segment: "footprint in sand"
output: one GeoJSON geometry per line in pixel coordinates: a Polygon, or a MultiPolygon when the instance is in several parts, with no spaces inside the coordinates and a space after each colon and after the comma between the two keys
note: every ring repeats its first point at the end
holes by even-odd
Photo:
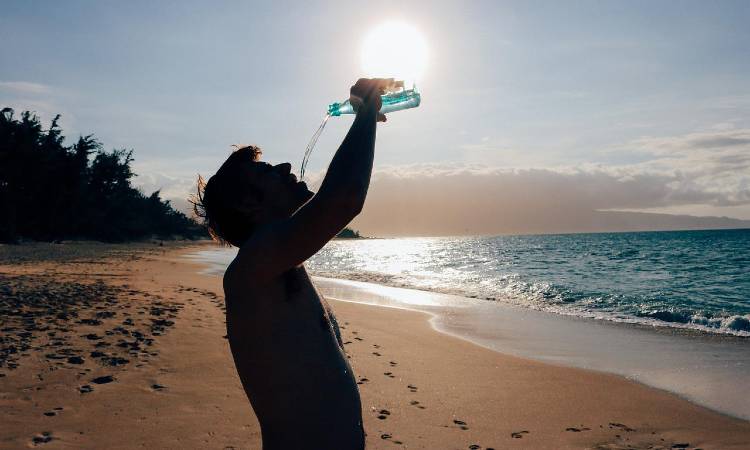
{"type": "Polygon", "coordinates": [[[391,373],[393,372],[384,372],[384,375],[390,377],[390,378],[394,378],[395,376],[391,373]]]}
{"type": "Polygon", "coordinates": [[[369,381],[369,379],[365,377],[361,377],[359,381],[356,383],[360,385],[365,383],[369,381]]]}
{"type": "Polygon", "coordinates": [[[360,337],[356,336],[354,339],[359,341],[363,341],[364,339],[360,337]]]}
{"type": "Polygon", "coordinates": [[[410,405],[414,406],[420,409],[426,409],[426,407],[420,404],[420,402],[416,400],[412,400],[410,403],[410,405]]]}
{"type": "Polygon", "coordinates": [[[129,360],[124,358],[116,357],[104,357],[106,358],[102,358],[101,363],[105,365],[112,366],[117,366],[127,364],[129,363],[129,360]]]}
{"type": "Polygon", "coordinates": [[[114,377],[110,375],[105,375],[107,376],[103,376],[92,379],[91,382],[95,383],[96,384],[106,384],[115,381],[114,377]]]}
{"type": "Polygon", "coordinates": [[[373,355],[378,356],[383,356],[378,352],[372,352],[373,355]]]}
{"type": "Polygon", "coordinates": [[[166,389],[166,386],[165,386],[158,384],[152,384],[150,388],[156,391],[160,391],[166,389]]]}
{"type": "Polygon", "coordinates": [[[521,430],[523,431],[513,432],[511,433],[511,437],[515,439],[519,439],[523,437],[524,434],[529,434],[529,431],[525,430],[521,430]]]}
{"type": "Polygon", "coordinates": [[[397,364],[397,363],[393,361],[389,361],[389,363],[391,367],[395,367],[397,364]]]}
{"type": "Polygon", "coordinates": [[[461,420],[455,419],[453,421],[454,424],[458,425],[461,430],[467,430],[469,429],[466,423],[467,422],[465,422],[461,420]]]}
{"type": "Polygon", "coordinates": [[[53,437],[51,432],[47,432],[45,431],[40,434],[36,435],[32,438],[32,442],[35,446],[36,445],[47,443],[53,440],[53,437]]]}
{"type": "Polygon", "coordinates": [[[384,420],[391,414],[390,411],[389,411],[385,409],[381,409],[378,413],[377,419],[384,420]]]}
{"type": "Polygon", "coordinates": [[[620,429],[626,432],[633,432],[638,430],[628,427],[628,426],[621,423],[610,422],[607,426],[611,429],[615,429],[614,428],[620,429]]]}
{"type": "Polygon", "coordinates": [[[89,385],[82,385],[84,386],[80,386],[78,389],[81,394],[84,394],[89,393],[93,391],[93,388],[89,385]]]}
{"type": "Polygon", "coordinates": [[[566,431],[571,432],[575,432],[590,431],[591,429],[587,427],[581,426],[581,428],[571,427],[566,428],[565,432],[566,431]]]}
{"type": "Polygon", "coordinates": [[[417,387],[411,384],[410,384],[406,387],[412,392],[417,392],[417,387]]]}
{"type": "MultiPolygon", "coordinates": [[[[392,435],[388,433],[384,433],[379,437],[384,440],[388,440],[392,439],[392,435]]],[[[397,440],[393,440],[392,443],[397,445],[401,445],[404,443],[401,441],[397,440]]]]}

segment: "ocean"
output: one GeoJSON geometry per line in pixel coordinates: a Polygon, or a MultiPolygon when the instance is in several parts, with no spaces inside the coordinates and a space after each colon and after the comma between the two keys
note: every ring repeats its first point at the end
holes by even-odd
{"type": "Polygon", "coordinates": [[[305,264],[312,274],[333,278],[342,278],[458,295],[498,302],[507,302],[530,308],[562,314],[667,327],[692,328],[706,332],[750,336],[750,230],[690,231],[475,237],[370,239],[333,241],[305,264]]]}
{"type": "MultiPolygon", "coordinates": [[[[478,237],[442,237],[333,240],[305,264],[309,272],[322,277],[354,280],[463,296],[495,302],[503,302],[548,312],[606,320],[667,327],[690,328],[705,332],[750,336],[750,230],[718,230],[478,237]]],[[[225,266],[235,254],[229,250],[215,253],[216,262],[225,266]]]]}

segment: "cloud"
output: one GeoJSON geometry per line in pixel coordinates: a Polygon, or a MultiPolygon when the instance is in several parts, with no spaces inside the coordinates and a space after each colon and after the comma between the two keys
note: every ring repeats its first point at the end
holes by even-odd
{"type": "Polygon", "coordinates": [[[0,81],[0,90],[18,94],[43,94],[50,91],[50,87],[46,85],[32,82],[22,81],[0,81]]]}
{"type": "MultiPolygon", "coordinates": [[[[355,220],[354,225],[371,234],[419,234],[423,235],[521,233],[578,231],[597,231],[598,211],[614,209],[645,209],[688,204],[736,204],[740,198],[729,199],[724,193],[702,190],[677,174],[636,173],[606,169],[529,169],[519,170],[495,169],[415,167],[410,170],[401,169],[377,171],[373,179],[365,208],[361,216],[355,220]]],[[[750,204],[750,195],[745,191],[743,204],[750,204]]]]}
{"type": "MultiPolygon", "coordinates": [[[[616,165],[588,164],[572,167],[502,168],[477,165],[421,165],[381,168],[374,173],[365,211],[354,223],[364,231],[376,234],[408,234],[519,233],[632,229],[651,220],[646,216],[605,214],[601,211],[622,210],[634,211],[691,210],[728,211],[750,219],[750,130],[719,127],[710,131],[669,137],[646,137],[622,146],[617,150],[635,152],[644,156],[639,163],[616,165]]],[[[661,221],[664,226],[685,226],[677,222],[661,221]]]]}
{"type": "Polygon", "coordinates": [[[687,154],[694,150],[719,150],[741,146],[746,146],[750,145],[750,129],[737,129],[725,127],[719,127],[709,131],[669,137],[646,137],[637,140],[630,144],[656,154],[669,154],[673,153],[682,154],[687,154]]]}
{"type": "MultiPolygon", "coordinates": [[[[473,164],[442,163],[380,167],[375,170],[364,211],[351,225],[369,235],[419,235],[537,233],[664,228],[737,226],[737,222],[695,221],[635,214],[631,211],[721,214],[750,219],[750,142],[744,142],[750,135],[750,130],[721,127],[710,131],[670,137],[642,138],[621,147],[619,151],[630,151],[645,155],[639,163],[611,165],[589,163],[577,166],[541,167],[502,167],[473,164]]],[[[156,161],[148,161],[137,166],[137,183],[147,194],[161,188],[162,198],[169,199],[182,211],[189,211],[186,198],[194,189],[195,175],[188,169],[206,162],[191,161],[183,167],[156,161]]],[[[310,186],[318,186],[324,173],[309,174],[310,186]]]]}
{"type": "Polygon", "coordinates": [[[192,206],[188,203],[188,198],[195,190],[195,178],[191,178],[187,176],[177,176],[171,175],[161,172],[146,172],[141,175],[139,170],[139,174],[134,179],[134,186],[140,189],[145,195],[149,195],[155,191],[160,191],[160,197],[165,200],[169,200],[174,208],[189,215],[192,214],[192,206]]]}
{"type": "Polygon", "coordinates": [[[695,202],[726,206],[747,204],[750,200],[750,129],[713,129],[707,132],[695,133],[680,136],[640,139],[631,144],[636,149],[653,157],[629,168],[632,170],[657,172],[674,176],[677,187],[674,198],[680,198],[679,193],[696,195],[700,193],[710,200],[703,202],[695,202]]]}
{"type": "Polygon", "coordinates": [[[65,90],[43,84],[25,81],[0,81],[0,108],[12,108],[17,114],[26,111],[30,111],[38,116],[45,127],[59,114],[61,118],[59,124],[69,138],[78,134],[85,134],[77,132],[76,123],[76,115],[69,109],[71,94],[65,90]]]}

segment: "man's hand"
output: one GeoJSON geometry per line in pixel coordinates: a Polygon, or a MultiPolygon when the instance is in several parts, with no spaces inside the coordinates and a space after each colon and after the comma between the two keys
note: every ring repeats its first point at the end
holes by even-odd
{"type": "Polygon", "coordinates": [[[387,92],[403,85],[403,81],[396,81],[392,78],[386,79],[377,78],[371,79],[361,78],[350,88],[350,102],[357,113],[363,108],[377,112],[377,121],[384,122],[387,120],[385,115],[379,112],[382,106],[381,96],[387,92]]]}

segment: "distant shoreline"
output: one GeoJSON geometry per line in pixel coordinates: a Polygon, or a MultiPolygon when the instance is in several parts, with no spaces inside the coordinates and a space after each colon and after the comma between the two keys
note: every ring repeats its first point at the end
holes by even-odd
{"type": "Polygon", "coordinates": [[[361,237],[367,239],[387,239],[410,238],[458,238],[479,237],[492,238],[490,237],[531,236],[558,236],[581,235],[615,234],[636,233],[659,233],[682,232],[726,231],[739,231],[750,230],[750,226],[746,227],[728,228],[692,228],[682,229],[628,230],[606,231],[583,231],[561,232],[517,233],[485,234],[468,234],[424,235],[412,234],[414,235],[382,235],[361,237]]]}

